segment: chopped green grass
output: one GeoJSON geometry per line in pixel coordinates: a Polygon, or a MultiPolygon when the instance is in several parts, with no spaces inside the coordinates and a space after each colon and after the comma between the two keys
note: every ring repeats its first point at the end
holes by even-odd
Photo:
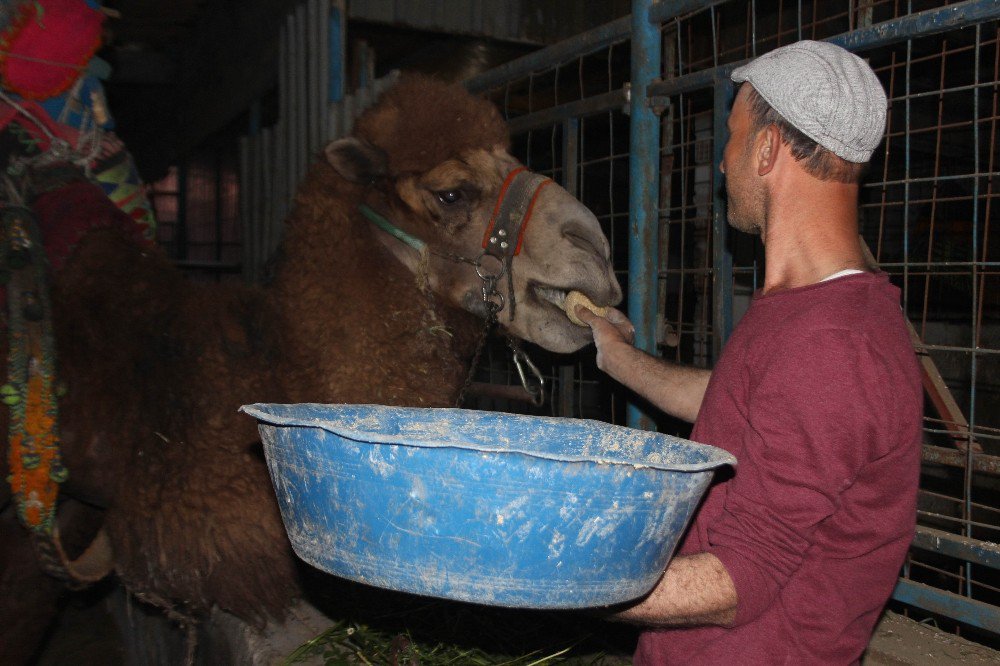
{"type": "Polygon", "coordinates": [[[517,656],[490,653],[478,648],[468,648],[439,642],[435,643],[415,641],[409,633],[390,634],[358,623],[338,622],[319,635],[297,649],[286,659],[285,664],[293,664],[321,655],[325,666],[353,666],[357,664],[380,666],[417,664],[431,666],[545,666],[564,662],[564,656],[572,650],[572,645],[548,655],[542,655],[537,651],[517,656]]]}
{"type": "Polygon", "coordinates": [[[309,590],[308,601],[331,618],[331,625],[318,635],[300,646],[286,658],[285,664],[304,663],[325,665],[408,666],[469,665],[474,666],[629,666],[639,630],[627,624],[605,621],[600,612],[560,611],[504,608],[410,595],[356,583],[304,569],[304,586],[309,590]]]}
{"type": "Polygon", "coordinates": [[[337,622],[290,654],[283,663],[289,665],[306,661],[332,666],[486,666],[547,666],[558,664],[569,666],[609,666],[629,664],[628,654],[619,650],[617,655],[606,652],[601,638],[580,627],[563,621],[555,632],[552,626],[529,616],[524,623],[497,622],[496,616],[443,606],[430,613],[406,614],[402,626],[377,627],[366,623],[344,620],[337,622]],[[425,621],[428,616],[435,618],[431,625],[425,621]],[[437,632],[444,640],[434,637],[437,632]]]}

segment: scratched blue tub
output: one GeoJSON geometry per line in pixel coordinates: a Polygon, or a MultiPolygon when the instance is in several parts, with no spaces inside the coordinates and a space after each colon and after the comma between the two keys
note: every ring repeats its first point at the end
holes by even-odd
{"type": "Polygon", "coordinates": [[[392,590],[499,606],[535,608],[575,608],[607,605],[631,600],[648,592],[660,577],[716,468],[736,462],[723,450],[674,437],[584,420],[535,417],[469,410],[401,408],[371,405],[253,404],[241,409],[258,420],[268,465],[285,526],[295,552],[307,563],[337,576],[392,590]]]}

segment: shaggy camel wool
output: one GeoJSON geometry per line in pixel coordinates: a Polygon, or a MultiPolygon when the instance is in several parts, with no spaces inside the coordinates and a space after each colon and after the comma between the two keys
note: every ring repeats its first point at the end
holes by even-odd
{"type": "Polygon", "coordinates": [[[447,160],[474,148],[500,148],[506,150],[509,146],[508,130],[496,107],[485,100],[473,97],[457,86],[447,85],[425,76],[410,74],[382,95],[377,106],[368,110],[356,121],[354,133],[382,149],[388,154],[389,173],[393,176],[409,172],[422,173],[447,160]]]}

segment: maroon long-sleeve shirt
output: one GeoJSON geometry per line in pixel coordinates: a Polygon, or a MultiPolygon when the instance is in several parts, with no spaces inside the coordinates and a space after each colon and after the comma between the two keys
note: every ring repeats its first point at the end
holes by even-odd
{"type": "Polygon", "coordinates": [[[726,449],[739,459],[734,477],[711,488],[682,545],[681,553],[711,552],[720,559],[734,581],[738,597],[737,617],[732,628],[704,627],[644,632],[635,655],[636,664],[851,664],[858,661],[897,578],[913,534],[921,442],[922,390],[918,365],[899,306],[899,291],[884,274],[863,273],[756,297],[726,347],[714,371],[691,438],[726,449]]]}

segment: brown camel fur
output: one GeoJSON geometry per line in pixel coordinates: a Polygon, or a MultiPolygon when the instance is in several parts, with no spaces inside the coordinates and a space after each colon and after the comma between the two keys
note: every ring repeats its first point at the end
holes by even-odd
{"type": "MultiPolygon", "coordinates": [[[[332,143],[299,188],[271,285],[265,288],[190,284],[159,250],[140,246],[115,231],[97,231],[86,236],[52,283],[60,372],[69,392],[59,400],[64,459],[71,476],[62,491],[107,509],[102,520],[113,545],[116,575],[138,597],[186,614],[199,615],[216,606],[254,623],[278,617],[300,591],[294,558],[283,530],[260,449],[255,421],[237,412],[239,405],[255,402],[344,402],[448,407],[455,402],[482,324],[481,282],[472,266],[436,255],[424,256],[376,228],[357,211],[362,201],[438,250],[475,257],[504,175],[518,163],[508,152],[507,130],[495,107],[459,88],[414,76],[402,81],[357,121],[354,136],[332,143]]],[[[599,304],[616,303],[622,295],[610,269],[608,246],[593,215],[556,185],[544,189],[513,268],[518,316],[502,324],[513,334],[556,351],[574,351],[589,341],[589,331],[568,323],[557,305],[568,289],[581,289],[599,304]]],[[[9,594],[12,583],[0,577],[0,634],[3,618],[46,608],[46,602],[9,594]]]]}

